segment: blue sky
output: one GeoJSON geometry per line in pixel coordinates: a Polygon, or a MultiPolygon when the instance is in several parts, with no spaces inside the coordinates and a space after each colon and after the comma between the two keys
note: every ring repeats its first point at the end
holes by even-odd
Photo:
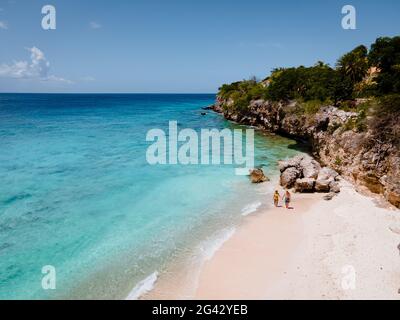
{"type": "Polygon", "coordinates": [[[116,0],[112,1],[66,0],[0,0],[0,92],[157,92],[176,93],[215,92],[220,85],[252,76],[263,78],[274,68],[282,66],[311,65],[319,59],[333,65],[339,56],[360,44],[370,45],[378,36],[392,36],[400,34],[400,0],[327,1],[315,0],[298,1],[282,0],[278,1],[258,0],[116,0]],[[47,4],[55,5],[57,12],[57,30],[44,31],[41,27],[41,7],[47,4]],[[357,30],[344,30],[341,26],[341,8],[348,3],[357,9],[357,30]]]}

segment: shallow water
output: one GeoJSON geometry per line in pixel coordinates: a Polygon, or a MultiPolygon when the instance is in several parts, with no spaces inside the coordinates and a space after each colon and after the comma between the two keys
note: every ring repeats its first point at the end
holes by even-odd
{"type": "MultiPolygon", "coordinates": [[[[147,130],[154,128],[167,129],[168,121],[177,120],[180,128],[192,128],[198,131],[202,128],[241,128],[226,121],[220,115],[208,112],[206,116],[201,115],[201,107],[211,104],[215,97],[211,95],[91,95],[0,94],[0,298],[24,299],[63,298],[125,298],[135,285],[155,272],[163,272],[168,264],[184,255],[214,232],[236,225],[245,214],[251,214],[268,202],[271,196],[257,191],[257,187],[248,183],[248,177],[235,176],[233,166],[181,165],[150,166],[146,161],[146,149],[151,143],[145,141],[147,130]],[[49,264],[56,268],[56,290],[43,290],[41,268],[49,264]]],[[[261,165],[269,175],[276,174],[276,161],[298,153],[296,142],[285,138],[255,133],[255,165],[261,165]]]]}

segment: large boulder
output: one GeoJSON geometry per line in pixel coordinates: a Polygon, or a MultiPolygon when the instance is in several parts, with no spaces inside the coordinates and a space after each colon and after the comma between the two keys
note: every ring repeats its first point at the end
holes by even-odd
{"type": "Polygon", "coordinates": [[[340,192],[339,182],[338,184],[339,175],[336,171],[327,167],[321,168],[320,164],[309,155],[302,154],[288,160],[283,161],[279,161],[279,168],[281,172],[281,177],[280,182],[282,186],[288,189],[294,187],[296,192],[315,192],[313,191],[336,194],[340,192]]]}
{"type": "Polygon", "coordinates": [[[301,160],[299,165],[302,171],[302,174],[304,178],[308,178],[317,179],[319,172],[321,168],[320,164],[309,156],[306,156],[301,160]]]}
{"type": "Polygon", "coordinates": [[[315,190],[318,192],[329,192],[330,190],[330,181],[328,180],[316,180],[315,186],[315,190]]]}
{"type": "Polygon", "coordinates": [[[252,169],[250,173],[250,178],[252,183],[261,183],[269,180],[265,175],[262,169],[252,169]]]}
{"type": "Polygon", "coordinates": [[[339,174],[334,170],[327,167],[324,167],[319,171],[315,186],[315,188],[317,192],[325,192],[338,193],[340,192],[340,188],[339,184],[336,180],[339,178],[339,174]]]}
{"type": "Polygon", "coordinates": [[[335,181],[331,181],[329,185],[330,189],[330,192],[336,193],[340,193],[340,188],[339,183],[335,181]]]}
{"type": "Polygon", "coordinates": [[[305,154],[301,154],[294,157],[288,160],[280,161],[278,163],[280,172],[284,172],[285,170],[289,168],[294,167],[300,170],[302,177],[308,178],[312,178],[316,179],[318,175],[318,173],[321,168],[321,167],[318,162],[314,160],[311,156],[305,154]]]}
{"type": "Polygon", "coordinates": [[[292,167],[299,168],[300,164],[304,157],[304,155],[298,155],[288,160],[284,160],[278,161],[278,163],[279,169],[281,173],[285,171],[287,169],[292,167]]]}
{"type": "Polygon", "coordinates": [[[301,174],[300,170],[295,167],[290,167],[281,173],[280,182],[281,186],[282,186],[285,188],[289,189],[293,187],[296,181],[300,176],[301,174]]]}
{"type": "Polygon", "coordinates": [[[336,179],[339,175],[336,171],[327,167],[325,167],[321,169],[318,174],[317,180],[327,180],[332,181],[336,179]]]}
{"type": "Polygon", "coordinates": [[[294,186],[295,187],[295,191],[298,192],[302,193],[305,192],[311,192],[314,190],[315,180],[316,179],[310,178],[303,178],[301,179],[297,179],[294,186]]]}

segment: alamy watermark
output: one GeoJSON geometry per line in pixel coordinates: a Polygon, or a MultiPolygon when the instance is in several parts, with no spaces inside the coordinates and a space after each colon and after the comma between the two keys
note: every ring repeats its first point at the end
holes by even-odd
{"type": "Polygon", "coordinates": [[[56,10],[55,6],[51,5],[47,5],[43,6],[41,11],[45,16],[42,18],[41,25],[44,30],[55,30],[56,28],[56,10]]]}
{"type": "Polygon", "coordinates": [[[342,28],[346,30],[355,30],[356,28],[356,8],[352,5],[346,5],[342,7],[342,14],[346,15],[342,18],[342,20],[341,25],[342,23],[342,28]]]}
{"type": "Polygon", "coordinates": [[[42,267],[41,271],[44,276],[42,278],[41,285],[43,290],[55,290],[56,288],[56,270],[54,266],[50,265],[47,265],[42,267]]]}
{"type": "Polygon", "coordinates": [[[169,121],[168,133],[161,129],[153,129],[149,130],[146,136],[146,141],[153,142],[147,149],[146,154],[146,159],[149,164],[154,165],[176,164],[189,165],[218,165],[222,164],[239,166],[235,170],[236,175],[248,175],[250,170],[254,168],[254,129],[237,129],[231,130],[226,128],[222,130],[214,129],[201,129],[199,133],[192,129],[187,128],[183,129],[178,132],[178,125],[177,121],[169,121]]]}
{"type": "MultiPolygon", "coordinates": [[[[348,30],[354,30],[357,28],[356,23],[356,8],[352,5],[349,4],[342,7],[341,12],[343,16],[341,21],[341,25],[343,29],[348,30]]],[[[48,5],[43,6],[41,12],[44,16],[42,18],[41,25],[44,30],[56,30],[56,9],[54,5],[48,5]]]]}

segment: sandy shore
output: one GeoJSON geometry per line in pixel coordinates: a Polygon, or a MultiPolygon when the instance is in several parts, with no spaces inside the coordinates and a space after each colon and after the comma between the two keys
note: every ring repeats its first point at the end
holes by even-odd
{"type": "Polygon", "coordinates": [[[253,215],[246,217],[244,222],[213,256],[210,260],[204,262],[199,270],[182,273],[179,279],[175,277],[160,279],[152,293],[144,297],[148,299],[158,298],[171,299],[191,298],[198,299],[400,299],[400,253],[397,247],[400,242],[400,210],[390,207],[381,206],[377,200],[358,193],[351,184],[342,181],[342,192],[331,201],[325,201],[322,194],[293,194],[293,209],[276,208],[260,211],[253,215]]]}

